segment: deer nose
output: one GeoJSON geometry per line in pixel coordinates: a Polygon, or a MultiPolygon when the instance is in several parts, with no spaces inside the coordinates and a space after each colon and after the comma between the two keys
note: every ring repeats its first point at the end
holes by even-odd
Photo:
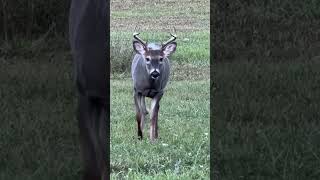
{"type": "Polygon", "coordinates": [[[153,71],[151,74],[151,78],[155,79],[159,77],[160,75],[160,73],[156,71],[153,71]]]}

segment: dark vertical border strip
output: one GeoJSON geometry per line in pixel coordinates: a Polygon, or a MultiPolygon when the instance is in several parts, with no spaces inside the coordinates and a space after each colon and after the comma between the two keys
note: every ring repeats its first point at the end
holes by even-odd
{"type": "Polygon", "coordinates": [[[214,174],[214,161],[213,159],[214,155],[213,151],[214,139],[213,128],[214,126],[213,109],[214,104],[213,101],[214,80],[213,82],[214,75],[214,38],[215,34],[214,29],[214,25],[213,27],[214,21],[214,14],[215,16],[214,7],[214,1],[210,1],[210,179],[215,179],[214,174]]]}
{"type": "Polygon", "coordinates": [[[244,1],[217,1],[211,1],[210,8],[210,66],[210,175],[211,179],[234,179],[238,178],[249,179],[319,179],[320,173],[315,167],[319,167],[319,163],[314,156],[320,155],[319,146],[319,106],[319,86],[315,86],[319,80],[319,32],[312,29],[319,29],[319,13],[311,9],[316,5],[305,1],[298,1],[290,2],[288,7],[286,3],[266,1],[262,4],[244,1]],[[217,62],[224,73],[228,70],[229,77],[217,70],[217,62]],[[229,120],[233,132],[224,127],[229,120]],[[233,109],[223,108],[229,105],[233,105],[233,109]],[[220,63],[228,63],[228,69],[220,63]],[[219,94],[215,91],[215,87],[219,89],[219,94]],[[275,162],[273,154],[277,154],[275,162]],[[229,93],[235,93],[232,98],[229,93]],[[217,103],[217,96],[224,96],[219,98],[217,103]],[[239,101],[237,105],[231,103],[239,101]],[[233,137],[237,141],[231,141],[233,137]]]}
{"type": "Polygon", "coordinates": [[[106,27],[107,33],[106,31],[107,39],[107,49],[106,51],[108,59],[107,62],[107,84],[107,119],[107,126],[108,124],[107,133],[107,158],[107,173],[110,179],[111,170],[110,165],[110,134],[111,128],[110,130],[111,125],[110,120],[110,82],[110,61],[111,61],[110,56],[110,13],[111,9],[110,8],[110,0],[107,0],[107,15],[106,13],[107,19],[107,24],[106,22],[107,29],[106,27]]]}

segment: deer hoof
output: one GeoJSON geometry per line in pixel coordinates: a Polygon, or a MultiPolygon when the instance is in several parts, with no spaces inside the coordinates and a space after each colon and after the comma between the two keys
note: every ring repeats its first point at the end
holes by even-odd
{"type": "Polygon", "coordinates": [[[156,143],[157,141],[157,139],[155,138],[151,138],[150,141],[152,144],[156,143]]]}
{"type": "Polygon", "coordinates": [[[143,137],[142,132],[138,132],[138,139],[141,140],[142,140],[143,137]]]}

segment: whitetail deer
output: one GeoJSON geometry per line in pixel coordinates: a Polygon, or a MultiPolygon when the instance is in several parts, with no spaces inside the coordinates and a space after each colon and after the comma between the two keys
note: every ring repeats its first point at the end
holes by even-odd
{"type": "Polygon", "coordinates": [[[159,103],[164,93],[164,90],[169,79],[170,69],[169,55],[173,53],[176,49],[177,43],[175,42],[176,36],[170,33],[172,37],[166,42],[161,44],[152,43],[148,43],[144,41],[138,37],[139,33],[134,33],[133,47],[136,53],[133,59],[131,70],[134,88],[134,98],[136,113],[136,118],[138,129],[138,135],[139,139],[143,139],[143,131],[145,119],[147,112],[145,101],[145,97],[152,98],[151,105],[151,112],[150,139],[152,143],[158,137],[158,114],[160,106],[159,103]]]}
{"type": "Polygon", "coordinates": [[[76,81],[78,93],[78,109],[77,116],[80,133],[80,144],[84,170],[82,177],[83,180],[105,180],[109,179],[109,171],[107,163],[108,156],[107,149],[107,143],[108,139],[107,134],[108,130],[107,119],[109,115],[109,96],[108,91],[109,87],[108,80],[109,68],[108,45],[108,41],[109,11],[109,1],[103,0],[72,0],[70,9],[69,24],[69,32],[70,44],[75,66],[76,81]]]}

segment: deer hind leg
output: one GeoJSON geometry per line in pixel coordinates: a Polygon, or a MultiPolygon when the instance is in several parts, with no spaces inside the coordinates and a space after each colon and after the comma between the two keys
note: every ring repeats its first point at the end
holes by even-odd
{"type": "Polygon", "coordinates": [[[150,138],[151,142],[154,142],[158,137],[158,114],[160,106],[160,103],[159,105],[162,95],[163,94],[158,94],[160,95],[156,95],[152,100],[151,105],[151,117],[150,134],[150,138]]]}
{"type": "Polygon", "coordinates": [[[145,120],[143,118],[144,116],[142,112],[141,101],[142,96],[140,94],[136,93],[134,95],[135,108],[136,112],[136,118],[138,130],[138,138],[141,140],[143,137],[143,128],[141,128],[141,122],[145,120]]]}

